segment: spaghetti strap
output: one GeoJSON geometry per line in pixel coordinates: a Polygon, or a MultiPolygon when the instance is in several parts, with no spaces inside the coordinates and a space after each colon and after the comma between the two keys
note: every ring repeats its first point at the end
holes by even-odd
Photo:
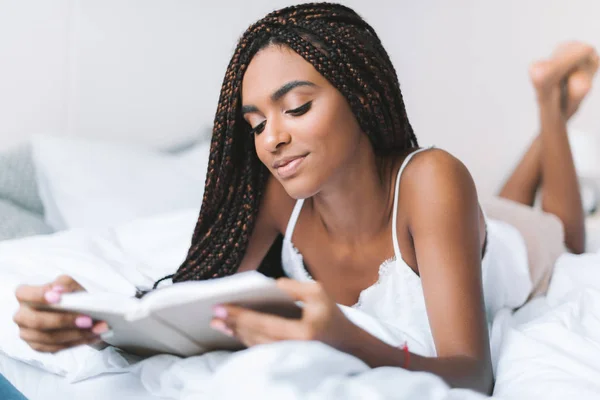
{"type": "Polygon", "coordinates": [[[401,259],[400,247],[399,249],[397,234],[397,217],[398,205],[399,185],[401,176],[403,171],[413,156],[420,152],[434,148],[434,146],[430,146],[432,147],[422,148],[417,150],[408,155],[403,162],[397,174],[396,179],[394,193],[393,219],[392,232],[393,239],[394,253],[397,261],[401,259]]]}
{"type": "Polygon", "coordinates": [[[285,240],[291,241],[292,235],[295,228],[295,226],[304,202],[304,199],[299,199],[296,203],[293,210],[287,225],[285,236],[285,240]]]}

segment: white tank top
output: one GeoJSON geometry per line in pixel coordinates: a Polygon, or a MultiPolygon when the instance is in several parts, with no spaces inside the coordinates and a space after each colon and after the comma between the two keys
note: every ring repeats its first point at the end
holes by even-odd
{"type": "MultiPolygon", "coordinates": [[[[360,293],[357,303],[352,308],[362,310],[389,326],[395,327],[402,331],[412,351],[425,356],[435,356],[436,352],[426,311],[424,296],[420,278],[404,261],[399,248],[396,229],[392,229],[394,256],[380,264],[377,282],[360,293]]],[[[485,254],[482,261],[483,283],[487,315],[489,322],[499,309],[505,307],[518,307],[524,303],[531,289],[525,244],[519,232],[513,227],[503,222],[486,219],[487,231],[487,241],[485,254]],[[515,285],[515,280],[523,283],[515,285]]],[[[296,223],[305,199],[300,199],[296,203],[287,226],[282,249],[282,264],[284,272],[288,277],[301,281],[312,281],[313,279],[305,267],[301,253],[295,248],[291,240],[296,223]]],[[[397,174],[395,182],[393,214],[393,227],[397,226],[399,183],[403,171],[413,156],[430,148],[424,148],[415,151],[406,157],[397,174]]]]}

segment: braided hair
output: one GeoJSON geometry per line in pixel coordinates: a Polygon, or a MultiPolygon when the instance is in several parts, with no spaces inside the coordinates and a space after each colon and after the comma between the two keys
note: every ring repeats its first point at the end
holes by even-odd
{"type": "MultiPolygon", "coordinates": [[[[229,275],[237,271],[246,250],[257,216],[262,196],[270,173],[257,157],[249,125],[243,119],[241,113],[241,92],[243,75],[254,55],[260,50],[271,45],[287,46],[306,60],[345,97],[362,130],[368,137],[377,155],[395,154],[419,146],[407,116],[395,69],[373,28],[351,9],[345,6],[329,3],[311,3],[284,8],[270,13],[247,29],[239,41],[225,74],[215,118],[203,202],[187,257],[176,273],[165,278],[172,278],[174,282],[207,279],[229,275]]],[[[258,268],[263,271],[276,271],[280,263],[281,236],[258,268]]]]}

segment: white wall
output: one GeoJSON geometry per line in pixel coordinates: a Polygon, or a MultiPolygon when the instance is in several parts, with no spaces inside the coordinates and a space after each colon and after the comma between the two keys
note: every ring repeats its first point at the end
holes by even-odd
{"type": "Polygon", "coordinates": [[[21,141],[33,132],[50,131],[61,132],[65,127],[66,107],[65,85],[67,81],[68,34],[69,0],[57,0],[50,2],[35,0],[12,1],[8,0],[0,0],[0,148],[21,141]]]}
{"type": "MultiPolygon", "coordinates": [[[[0,0],[0,148],[23,141],[32,133],[46,132],[118,139],[163,147],[190,137],[211,124],[223,75],[237,39],[248,25],[268,11],[292,3],[278,0],[221,0],[215,6],[199,0],[0,0]]],[[[570,38],[586,39],[600,48],[600,37],[597,26],[600,15],[600,2],[593,0],[427,0],[379,1],[341,1],[353,7],[375,27],[397,68],[410,118],[422,144],[435,144],[454,153],[468,165],[484,195],[494,191],[535,133],[537,124],[534,96],[527,77],[527,65],[534,59],[549,54],[558,41],[570,38]]],[[[600,93],[594,92],[572,124],[577,128],[600,133],[600,93]]]]}
{"type": "MultiPolygon", "coordinates": [[[[454,153],[466,163],[478,184],[481,193],[490,194],[496,191],[535,134],[538,125],[534,93],[527,74],[528,66],[532,60],[549,55],[557,42],[574,38],[588,41],[600,49],[600,32],[597,22],[600,18],[600,2],[593,0],[507,0],[499,1],[462,0],[403,2],[391,14],[373,15],[372,21],[380,33],[397,68],[412,123],[422,144],[435,144],[454,153]]],[[[589,97],[572,123],[572,127],[600,134],[600,91],[596,90],[589,97]]]]}

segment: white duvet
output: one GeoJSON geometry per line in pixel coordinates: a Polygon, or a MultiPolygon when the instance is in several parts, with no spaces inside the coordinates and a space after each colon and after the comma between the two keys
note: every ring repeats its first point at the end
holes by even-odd
{"type": "MultiPolygon", "coordinates": [[[[433,374],[408,372],[399,368],[369,369],[362,361],[317,342],[287,342],[257,347],[237,353],[217,352],[186,359],[163,355],[137,362],[110,348],[99,351],[84,346],[53,355],[36,353],[20,340],[12,318],[17,306],[13,293],[19,283],[44,283],[63,273],[72,275],[91,291],[106,290],[133,294],[135,286],[149,286],[156,279],[172,272],[185,256],[196,220],[197,210],[182,211],[139,221],[102,231],[70,231],[46,237],[36,237],[0,243],[0,371],[31,399],[42,398],[208,398],[231,399],[251,398],[298,399],[340,399],[357,398],[380,399],[477,399],[485,397],[471,391],[451,389],[433,374]]],[[[495,397],[506,399],[542,398],[546,399],[570,397],[579,399],[600,398],[600,255],[590,254],[582,256],[564,255],[557,261],[557,269],[547,298],[534,301],[513,315],[508,311],[499,313],[492,328],[492,344],[496,381],[495,397]]],[[[394,342],[394,334],[363,313],[346,310],[354,321],[386,341],[394,342]]]]}

